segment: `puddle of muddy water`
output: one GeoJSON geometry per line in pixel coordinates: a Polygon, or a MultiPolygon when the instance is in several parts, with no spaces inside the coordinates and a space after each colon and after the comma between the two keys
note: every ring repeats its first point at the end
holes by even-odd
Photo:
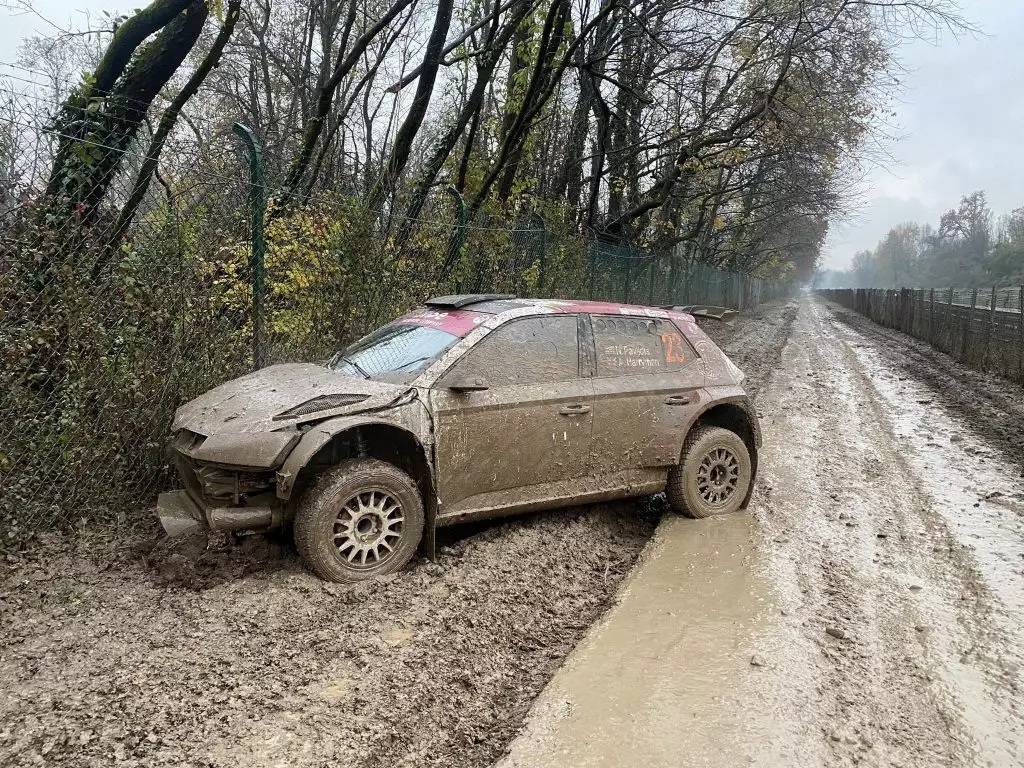
{"type": "Polygon", "coordinates": [[[800,657],[805,652],[787,631],[755,542],[756,523],[750,515],[739,514],[700,522],[668,517],[659,529],[657,542],[631,578],[618,608],[591,632],[543,695],[523,736],[515,742],[502,768],[538,768],[542,766],[663,766],[816,765],[821,731],[807,726],[792,694],[795,689],[810,697],[816,682],[800,657]]]}

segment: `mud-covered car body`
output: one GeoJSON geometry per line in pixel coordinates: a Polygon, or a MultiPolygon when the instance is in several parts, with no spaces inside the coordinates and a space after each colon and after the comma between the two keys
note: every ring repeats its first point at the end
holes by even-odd
{"type": "Polygon", "coordinates": [[[258,532],[281,526],[293,516],[296,502],[318,473],[349,459],[368,456],[394,465],[413,478],[423,498],[428,548],[435,527],[469,519],[654,493],[664,490],[669,470],[679,462],[685,438],[697,423],[721,425],[742,437],[755,471],[760,438],[758,424],[742,385],[743,375],[684,311],[596,302],[533,300],[488,296],[455,296],[436,299],[342,351],[328,364],[278,364],[226,383],[181,407],[173,420],[173,455],[185,489],[160,496],[158,514],[171,535],[198,527],[221,531],[258,532]]]}

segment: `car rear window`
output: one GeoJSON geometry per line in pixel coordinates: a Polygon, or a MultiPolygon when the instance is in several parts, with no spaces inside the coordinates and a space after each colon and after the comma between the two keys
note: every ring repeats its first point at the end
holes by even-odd
{"type": "Polygon", "coordinates": [[[602,377],[680,370],[696,360],[698,356],[676,326],[668,320],[625,316],[596,315],[592,317],[597,360],[596,375],[602,377]]]}

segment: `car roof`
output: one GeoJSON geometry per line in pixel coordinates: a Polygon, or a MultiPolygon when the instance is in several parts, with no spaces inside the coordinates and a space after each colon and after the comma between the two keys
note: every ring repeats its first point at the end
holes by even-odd
{"type": "Polygon", "coordinates": [[[539,312],[572,314],[583,313],[666,317],[670,315],[680,315],[686,313],[647,306],[610,302],[574,300],[523,298],[507,295],[483,294],[462,294],[435,298],[425,302],[425,306],[435,308],[466,309],[474,312],[498,315],[509,311],[536,308],[539,312]]]}

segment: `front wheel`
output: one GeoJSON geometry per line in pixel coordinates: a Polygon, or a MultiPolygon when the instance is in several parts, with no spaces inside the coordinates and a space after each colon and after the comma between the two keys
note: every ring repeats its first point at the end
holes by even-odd
{"type": "Polygon", "coordinates": [[[685,440],[679,464],[671,469],[667,480],[666,497],[672,507],[680,513],[693,518],[702,518],[735,512],[741,508],[752,481],[752,467],[749,452],[743,440],[735,433],[723,428],[711,426],[700,426],[693,429],[685,440]]]}
{"type": "Polygon", "coordinates": [[[355,582],[398,571],[412,558],[422,535],[424,524],[423,503],[418,489],[411,477],[393,465],[374,459],[355,459],[343,463],[319,476],[302,497],[294,520],[294,537],[297,549],[306,565],[322,579],[337,582],[355,582]]]}

